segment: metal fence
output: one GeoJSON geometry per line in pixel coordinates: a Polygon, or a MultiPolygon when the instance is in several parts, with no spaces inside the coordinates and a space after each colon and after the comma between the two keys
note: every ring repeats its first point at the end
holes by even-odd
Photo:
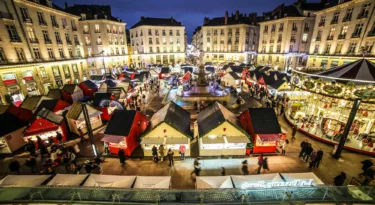
{"type": "Polygon", "coordinates": [[[45,186],[32,188],[20,187],[6,187],[0,188],[0,204],[29,203],[70,203],[81,204],[126,203],[148,203],[165,204],[169,203],[176,204],[232,204],[285,203],[293,204],[298,203],[358,203],[375,204],[375,191],[373,187],[360,186],[360,187],[353,186],[341,187],[326,186],[308,187],[289,187],[262,189],[218,189],[196,190],[169,190],[147,189],[127,189],[105,188],[71,187],[58,187],[45,186]]]}

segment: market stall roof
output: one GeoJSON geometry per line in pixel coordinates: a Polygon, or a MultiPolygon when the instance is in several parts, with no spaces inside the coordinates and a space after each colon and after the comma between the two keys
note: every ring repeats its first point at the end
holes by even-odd
{"type": "Polygon", "coordinates": [[[115,143],[119,143],[124,140],[124,136],[112,135],[105,135],[101,140],[101,141],[106,142],[115,143]]]}
{"type": "Polygon", "coordinates": [[[273,84],[270,85],[271,87],[277,90],[278,89],[285,83],[286,83],[286,81],[282,79],[278,79],[274,81],[273,84]]]}
{"type": "Polygon", "coordinates": [[[31,136],[39,134],[48,132],[55,131],[59,128],[59,126],[45,119],[41,118],[40,119],[36,119],[32,124],[28,126],[24,133],[24,136],[31,136]]]}
{"type": "Polygon", "coordinates": [[[110,79],[106,79],[103,83],[107,84],[109,88],[110,87],[116,87],[116,83],[112,80],[110,79]]]}
{"type": "Polygon", "coordinates": [[[219,125],[225,121],[227,121],[233,124],[237,124],[237,118],[235,114],[234,114],[221,104],[215,101],[215,102],[210,104],[199,113],[197,117],[199,136],[203,136],[209,132],[211,130],[219,125]]]}
{"type": "Polygon", "coordinates": [[[52,180],[47,183],[47,185],[52,186],[80,186],[85,179],[87,178],[88,174],[57,174],[52,180]]]}
{"type": "Polygon", "coordinates": [[[50,99],[52,100],[45,100],[41,101],[41,102],[38,107],[35,111],[35,113],[37,113],[42,109],[44,108],[53,112],[57,112],[64,109],[65,108],[70,106],[70,104],[62,100],[50,99]]]}
{"type": "Polygon", "coordinates": [[[211,66],[206,66],[208,67],[205,67],[206,72],[215,73],[215,68],[211,66]]]}
{"type": "Polygon", "coordinates": [[[250,143],[250,142],[249,138],[245,135],[240,135],[242,136],[225,136],[226,139],[228,143],[250,143]]]}
{"type": "Polygon", "coordinates": [[[199,189],[213,189],[211,188],[218,189],[227,189],[234,188],[232,182],[231,177],[229,176],[197,176],[196,179],[196,188],[199,189]]]}
{"type": "Polygon", "coordinates": [[[189,144],[189,139],[185,137],[181,136],[179,137],[171,137],[167,139],[166,144],[189,144]]]}
{"type": "Polygon", "coordinates": [[[211,137],[208,136],[200,138],[202,139],[202,143],[205,144],[224,144],[225,142],[225,141],[224,137],[219,136],[211,137]]]}
{"type": "Polygon", "coordinates": [[[242,188],[242,185],[246,183],[253,183],[261,181],[277,181],[279,182],[283,181],[283,180],[279,173],[273,173],[271,174],[252,175],[231,175],[231,178],[233,182],[234,186],[234,188],[242,188]]]}
{"type": "Polygon", "coordinates": [[[332,68],[328,70],[316,73],[314,74],[321,76],[322,78],[329,77],[344,79],[352,80],[365,81],[375,81],[375,63],[372,62],[366,59],[361,59],[357,61],[356,61],[340,66],[332,68]]]}
{"type": "Polygon", "coordinates": [[[63,117],[60,115],[55,114],[55,113],[44,108],[42,108],[37,114],[38,117],[43,118],[53,123],[60,125],[63,121],[63,117]]]}
{"type": "Polygon", "coordinates": [[[232,71],[233,72],[238,73],[242,73],[243,69],[243,67],[239,66],[230,66],[230,67],[232,71]]]}
{"type": "Polygon", "coordinates": [[[250,117],[250,118],[254,133],[257,134],[277,134],[281,133],[281,129],[275,112],[273,108],[250,108],[248,109],[250,117]]]}
{"type": "Polygon", "coordinates": [[[171,177],[169,176],[137,176],[135,183],[133,188],[137,188],[155,189],[169,189],[171,180],[171,177]]]}
{"type": "Polygon", "coordinates": [[[31,110],[26,109],[12,105],[10,106],[9,106],[6,112],[11,114],[19,119],[28,123],[32,121],[34,119],[34,115],[31,110]]]}
{"type": "MultiPolygon", "coordinates": [[[[75,120],[81,119],[79,120],[84,120],[83,114],[82,111],[82,102],[74,102],[70,108],[69,109],[68,113],[66,114],[66,118],[72,119],[75,120]]],[[[89,117],[97,116],[97,115],[101,114],[101,112],[95,109],[89,105],[86,105],[88,111],[89,117]]]]}
{"type": "Polygon", "coordinates": [[[189,73],[193,73],[193,67],[187,66],[182,68],[184,71],[184,73],[191,72],[189,73]]]}
{"type": "Polygon", "coordinates": [[[107,89],[107,93],[109,93],[113,94],[116,99],[119,99],[121,95],[122,91],[124,93],[126,93],[125,89],[122,87],[108,87],[107,89]]]}
{"type": "Polygon", "coordinates": [[[136,178],[136,176],[127,176],[111,175],[107,175],[91,174],[87,179],[83,185],[85,187],[106,187],[125,188],[131,188],[136,178]]]}
{"type": "Polygon", "coordinates": [[[278,134],[258,134],[258,136],[262,142],[277,141],[279,141],[281,138],[282,137],[278,134]]]}
{"type": "Polygon", "coordinates": [[[234,72],[229,72],[225,75],[230,75],[234,80],[238,80],[241,78],[234,72]]]}
{"type": "Polygon", "coordinates": [[[162,74],[170,73],[170,68],[168,67],[162,67],[160,71],[161,75],[162,74]]]}
{"type": "Polygon", "coordinates": [[[34,187],[42,185],[46,180],[52,176],[53,175],[7,175],[7,176],[0,180],[0,187],[34,187]]]}
{"type": "Polygon", "coordinates": [[[150,121],[149,127],[149,131],[155,128],[160,124],[164,122],[170,125],[176,129],[180,132],[184,134],[188,137],[191,137],[190,124],[191,119],[190,117],[190,113],[175,103],[171,101],[153,115],[150,121]]]}
{"type": "Polygon", "coordinates": [[[91,74],[90,79],[96,81],[101,81],[105,79],[105,76],[103,75],[92,75],[91,74]]]}
{"type": "Polygon", "coordinates": [[[133,110],[115,110],[112,115],[110,121],[109,121],[105,130],[104,134],[122,136],[128,136],[132,126],[135,122],[134,121],[137,112],[133,110]]]}
{"type": "Polygon", "coordinates": [[[62,96],[61,89],[49,89],[49,91],[47,95],[47,97],[49,97],[56,100],[62,100],[62,96]]]}
{"type": "Polygon", "coordinates": [[[69,94],[73,94],[74,92],[77,88],[80,89],[78,85],[76,84],[65,84],[62,89],[64,91],[68,93],[69,94]]]}
{"type": "Polygon", "coordinates": [[[20,107],[23,108],[33,111],[35,110],[42,100],[50,99],[52,99],[46,96],[27,96],[22,103],[20,107]]]}
{"type": "Polygon", "coordinates": [[[308,172],[304,173],[280,173],[281,176],[284,180],[285,181],[299,180],[304,179],[312,179],[314,180],[314,184],[312,185],[324,185],[324,182],[312,172],[308,172]]]}
{"type": "Polygon", "coordinates": [[[142,144],[166,144],[169,143],[164,141],[167,140],[163,137],[143,137],[141,143],[142,144]]]}
{"type": "Polygon", "coordinates": [[[2,114],[0,114],[0,123],[1,127],[0,132],[0,136],[2,136],[6,135],[23,127],[27,125],[28,123],[18,118],[10,113],[6,112],[2,114]]]}
{"type": "Polygon", "coordinates": [[[98,87],[95,83],[90,80],[87,80],[80,83],[87,85],[86,86],[89,88],[94,90],[99,88],[98,87]]]}
{"type": "Polygon", "coordinates": [[[111,96],[111,93],[106,93],[96,92],[95,94],[94,92],[93,102],[93,106],[96,107],[100,107],[101,102],[104,100],[110,100],[111,96]]]}

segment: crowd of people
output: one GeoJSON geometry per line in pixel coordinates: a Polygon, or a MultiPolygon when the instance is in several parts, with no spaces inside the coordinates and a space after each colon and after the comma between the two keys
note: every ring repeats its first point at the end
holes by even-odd
{"type": "Polygon", "coordinates": [[[313,148],[311,143],[307,140],[305,140],[300,143],[301,150],[299,154],[299,158],[301,158],[304,162],[308,162],[309,164],[309,168],[318,168],[320,164],[320,163],[323,159],[324,152],[323,152],[321,148],[317,149],[315,149],[313,148]]]}
{"type": "MultiPolygon", "coordinates": [[[[162,144],[157,147],[154,145],[151,150],[152,152],[153,161],[158,163],[159,159],[162,163],[164,161],[165,157],[167,157],[169,161],[169,166],[173,167],[174,165],[174,158],[173,160],[174,155],[174,151],[170,148],[168,149],[166,153],[165,152],[165,148],[163,144],[162,144]]],[[[179,147],[179,153],[181,157],[180,159],[183,160],[185,159],[186,147],[185,145],[181,144],[179,147]]]]}

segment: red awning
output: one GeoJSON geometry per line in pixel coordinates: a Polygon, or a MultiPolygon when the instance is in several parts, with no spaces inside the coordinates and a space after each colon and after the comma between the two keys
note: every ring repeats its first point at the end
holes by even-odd
{"type": "Polygon", "coordinates": [[[281,138],[279,134],[258,134],[258,136],[262,142],[271,141],[279,141],[281,138]]]}
{"type": "Polygon", "coordinates": [[[54,110],[53,108],[53,112],[55,112],[55,113],[59,111],[63,110],[67,107],[71,106],[70,104],[64,101],[60,100],[58,100],[57,105],[56,103],[54,110]]]}
{"type": "Polygon", "coordinates": [[[262,85],[266,85],[264,80],[263,77],[260,77],[260,79],[258,81],[259,84],[262,85]]]}
{"type": "Polygon", "coordinates": [[[100,140],[104,142],[115,143],[119,143],[124,140],[124,137],[122,136],[108,135],[106,135],[100,140]]]}
{"type": "Polygon", "coordinates": [[[130,75],[130,79],[132,79],[132,81],[135,77],[135,73],[133,73],[130,75]]]}
{"type": "Polygon", "coordinates": [[[183,83],[187,82],[190,78],[191,77],[191,73],[189,72],[188,72],[183,76],[182,80],[182,84],[183,83]]]}
{"type": "Polygon", "coordinates": [[[34,120],[32,124],[25,130],[24,135],[25,136],[30,136],[39,134],[48,132],[55,131],[59,129],[59,125],[57,125],[45,119],[41,118],[34,120]]]}

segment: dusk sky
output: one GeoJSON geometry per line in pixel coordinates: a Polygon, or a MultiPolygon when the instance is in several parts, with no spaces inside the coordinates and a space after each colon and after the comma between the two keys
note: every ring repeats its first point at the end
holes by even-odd
{"type": "MultiPolygon", "coordinates": [[[[53,0],[54,3],[64,8],[64,3],[67,1],[68,5],[79,4],[109,4],[112,9],[112,15],[116,17],[120,17],[123,21],[127,23],[127,28],[129,28],[137,22],[139,21],[141,16],[167,18],[173,17],[178,21],[182,22],[182,24],[186,26],[186,30],[190,42],[192,34],[197,26],[202,25],[204,17],[208,17],[210,18],[224,16],[226,9],[230,14],[238,10],[242,13],[250,14],[249,13],[257,12],[260,15],[275,8],[280,4],[292,4],[298,0],[218,0],[109,0],[105,1],[101,0],[53,0]]],[[[311,0],[307,2],[319,2],[319,0],[311,0]]]]}

